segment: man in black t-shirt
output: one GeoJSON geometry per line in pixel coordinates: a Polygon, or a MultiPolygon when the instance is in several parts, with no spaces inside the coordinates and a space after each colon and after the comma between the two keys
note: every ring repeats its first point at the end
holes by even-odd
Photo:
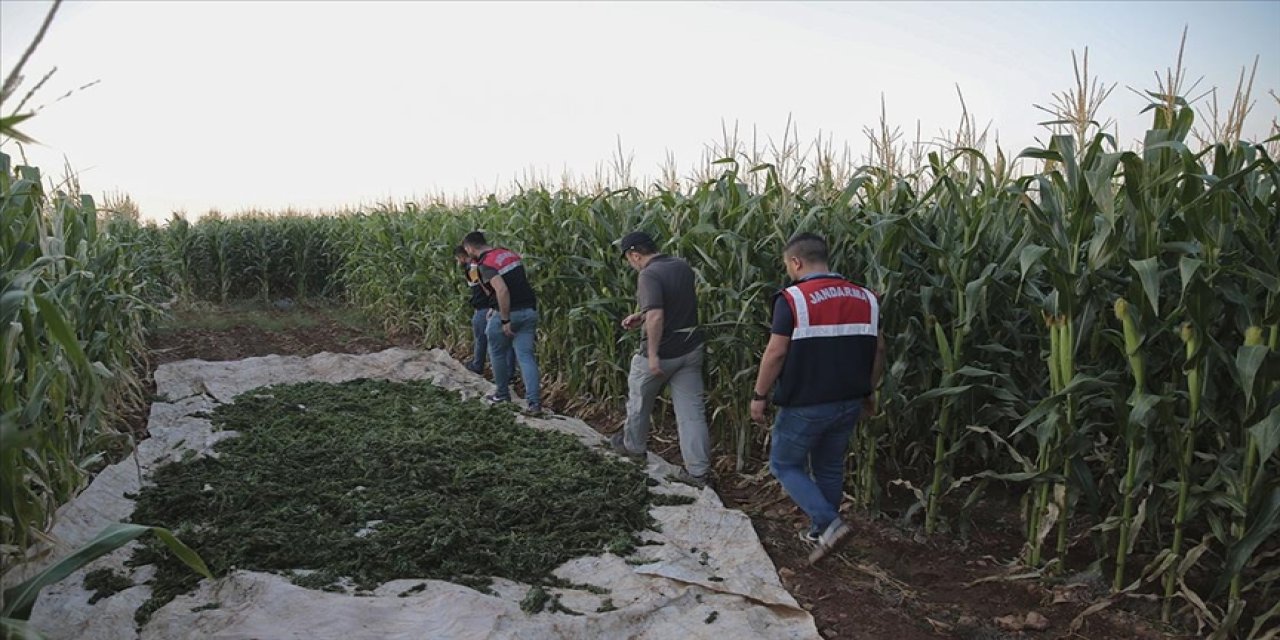
{"type": "Polygon", "coordinates": [[[520,255],[508,249],[491,247],[482,232],[474,231],[465,236],[463,244],[468,253],[477,264],[482,285],[493,300],[488,312],[487,336],[489,344],[489,354],[494,372],[496,392],[485,399],[492,404],[510,402],[510,385],[514,366],[511,353],[514,347],[514,358],[519,364],[526,391],[526,412],[532,415],[543,415],[540,394],[540,374],[535,354],[535,343],[538,317],[536,296],[529,282],[524,264],[520,255]]]}

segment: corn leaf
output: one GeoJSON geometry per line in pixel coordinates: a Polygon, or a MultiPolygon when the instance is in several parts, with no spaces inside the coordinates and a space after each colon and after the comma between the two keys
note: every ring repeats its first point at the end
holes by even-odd
{"type": "Polygon", "coordinates": [[[1159,264],[1155,256],[1141,260],[1130,260],[1130,264],[1138,274],[1144,291],[1151,306],[1152,312],[1159,316],[1159,304],[1160,284],[1159,264]]]}
{"type": "Polygon", "coordinates": [[[1213,592],[1215,595],[1221,593],[1232,579],[1239,574],[1252,557],[1256,549],[1260,545],[1280,528],[1280,488],[1272,487],[1262,500],[1256,514],[1244,536],[1229,547],[1223,568],[1213,592]]]}
{"type": "Polygon", "coordinates": [[[1248,429],[1258,449],[1259,462],[1265,465],[1280,444],[1280,404],[1271,410],[1262,420],[1248,429]]]}

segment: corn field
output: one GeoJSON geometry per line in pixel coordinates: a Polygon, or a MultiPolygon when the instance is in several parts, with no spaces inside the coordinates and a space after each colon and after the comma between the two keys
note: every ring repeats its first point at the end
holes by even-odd
{"type": "Polygon", "coordinates": [[[75,194],[75,184],[47,194],[38,171],[30,167],[11,168],[9,156],[0,153],[0,382],[0,556],[7,561],[31,547],[49,527],[55,509],[80,491],[89,470],[109,454],[129,451],[128,435],[116,429],[125,413],[145,410],[146,395],[138,373],[145,370],[145,330],[159,311],[148,302],[163,291],[145,278],[133,257],[132,237],[139,225],[126,220],[100,219],[92,198],[75,194]]]}
{"type": "Polygon", "coordinates": [[[877,417],[861,423],[850,459],[850,493],[865,510],[877,511],[893,486],[913,496],[906,517],[929,533],[966,534],[972,510],[995,483],[1020,498],[1025,540],[1021,562],[1046,576],[1095,568],[1106,572],[1115,597],[1158,598],[1165,618],[1218,637],[1275,638],[1280,608],[1280,172],[1267,146],[1232,139],[1193,143],[1194,110],[1183,100],[1165,96],[1151,105],[1152,125],[1138,149],[1126,150],[1086,117],[1011,159],[970,130],[912,162],[896,154],[887,128],[870,165],[846,171],[826,153],[804,165],[788,154],[764,163],[731,145],[696,183],[585,192],[534,187],[472,206],[390,207],[345,215],[172,219],[164,227],[115,220],[118,230],[95,230],[92,203],[42,197],[36,176],[4,181],[4,395],[5,432],[32,438],[5,450],[5,481],[3,542],[25,548],[56,503],[74,491],[104,420],[119,402],[138,399],[131,368],[153,300],[337,298],[366,311],[389,331],[420,335],[426,345],[465,348],[470,342],[465,297],[451,249],[474,228],[525,255],[542,310],[540,360],[555,407],[589,412],[621,408],[626,394],[625,366],[635,340],[617,326],[632,309],[635,279],[612,243],[631,229],[649,230],[666,252],[687,258],[698,274],[701,320],[708,336],[708,405],[718,445],[738,469],[754,471],[769,434],[750,422],[745,399],[767,336],[771,295],[784,283],[779,251],[791,234],[811,230],[831,239],[834,268],[882,294],[882,326],[891,349],[877,417]]]}

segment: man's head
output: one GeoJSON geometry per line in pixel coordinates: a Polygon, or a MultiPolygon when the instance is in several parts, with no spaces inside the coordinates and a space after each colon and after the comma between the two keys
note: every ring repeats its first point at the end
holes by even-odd
{"type": "Polygon", "coordinates": [[[623,237],[619,243],[624,257],[632,268],[638,270],[642,269],[657,252],[656,243],[650,235],[641,231],[634,231],[623,237]]]}
{"type": "Polygon", "coordinates": [[[471,259],[469,254],[466,249],[465,246],[460,244],[455,247],[454,252],[454,256],[459,265],[463,265],[469,263],[471,259]]]}
{"type": "Polygon", "coordinates": [[[808,233],[801,233],[792,237],[785,246],[783,256],[785,267],[789,278],[795,280],[808,273],[827,270],[829,258],[828,246],[825,240],[816,234],[808,233]]]}
{"type": "Polygon", "coordinates": [[[482,231],[473,231],[464,236],[462,246],[468,255],[473,258],[477,258],[482,253],[489,248],[488,242],[482,231]]]}

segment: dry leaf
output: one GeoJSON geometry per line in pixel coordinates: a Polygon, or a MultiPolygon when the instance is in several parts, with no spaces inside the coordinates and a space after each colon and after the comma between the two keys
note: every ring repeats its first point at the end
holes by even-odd
{"type": "Polygon", "coordinates": [[[949,632],[953,629],[952,625],[926,617],[926,621],[932,626],[935,632],[940,633],[944,633],[949,632]]]}
{"type": "Polygon", "coordinates": [[[1035,611],[1027,612],[1024,624],[1025,628],[1040,631],[1048,629],[1050,625],[1050,621],[1043,615],[1035,611]]]}
{"type": "Polygon", "coordinates": [[[994,621],[999,628],[1009,631],[1021,631],[1024,626],[1024,618],[1015,614],[1011,614],[1004,616],[995,618],[994,621]]]}
{"type": "Polygon", "coordinates": [[[1076,583],[1053,588],[1052,592],[1053,596],[1051,604],[1076,603],[1081,603],[1089,601],[1089,585],[1081,583],[1076,583]]]}
{"type": "Polygon", "coordinates": [[[995,624],[1002,629],[1009,631],[1018,631],[1029,630],[1042,631],[1046,629],[1050,626],[1050,621],[1043,615],[1035,611],[1031,611],[1022,616],[1016,614],[1012,614],[1000,617],[994,619],[995,624]]]}

